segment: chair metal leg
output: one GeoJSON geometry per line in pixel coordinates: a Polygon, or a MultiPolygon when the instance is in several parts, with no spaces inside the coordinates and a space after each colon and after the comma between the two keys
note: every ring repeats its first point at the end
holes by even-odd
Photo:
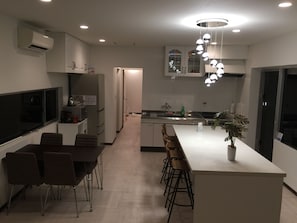
{"type": "Polygon", "coordinates": [[[14,185],[11,185],[10,196],[9,197],[9,201],[7,206],[7,210],[6,214],[8,215],[10,209],[12,196],[14,188],[14,185]]]}
{"type": "Polygon", "coordinates": [[[99,157],[99,161],[97,167],[98,165],[98,170],[99,174],[100,184],[101,190],[103,190],[103,158],[102,153],[99,157]]]}
{"type": "Polygon", "coordinates": [[[78,208],[77,200],[76,191],[76,186],[73,186],[74,195],[75,199],[76,211],[76,217],[78,218],[79,217],[78,208]]]}
{"type": "Polygon", "coordinates": [[[98,189],[100,189],[98,178],[97,173],[96,167],[94,170],[95,172],[96,181],[98,189]]]}
{"type": "Polygon", "coordinates": [[[40,185],[39,188],[40,192],[39,190],[40,194],[40,198],[41,210],[41,215],[44,216],[44,209],[43,204],[42,193],[42,189],[40,185]]]}
{"type": "Polygon", "coordinates": [[[45,210],[46,206],[49,193],[52,188],[53,187],[49,185],[46,191],[46,193],[43,207],[43,216],[45,214],[45,210]]]}
{"type": "Polygon", "coordinates": [[[87,185],[86,181],[88,180],[86,176],[83,180],[84,188],[87,202],[88,200],[89,202],[89,194],[87,185]]]}
{"type": "MultiPolygon", "coordinates": [[[[89,186],[89,196],[90,208],[90,212],[92,212],[92,207],[93,193],[93,187],[91,186],[89,186]]],[[[89,185],[93,185],[93,175],[92,173],[88,175],[88,179],[89,185]]]]}

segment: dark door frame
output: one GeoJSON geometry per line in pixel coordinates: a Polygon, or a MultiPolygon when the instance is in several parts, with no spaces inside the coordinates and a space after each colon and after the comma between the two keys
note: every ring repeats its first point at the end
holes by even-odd
{"type": "Polygon", "coordinates": [[[275,117],[277,100],[277,96],[279,76],[279,70],[272,70],[270,71],[264,71],[261,75],[261,81],[259,99],[258,120],[257,127],[256,150],[262,155],[269,160],[272,160],[273,148],[274,131],[275,123],[275,117]]]}

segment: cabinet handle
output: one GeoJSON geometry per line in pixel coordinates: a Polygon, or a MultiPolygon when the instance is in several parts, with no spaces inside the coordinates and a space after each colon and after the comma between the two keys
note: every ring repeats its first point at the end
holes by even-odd
{"type": "Polygon", "coordinates": [[[78,67],[76,67],[76,62],[74,61],[72,61],[72,70],[74,70],[78,67]]]}
{"type": "Polygon", "coordinates": [[[187,68],[188,67],[183,67],[182,69],[182,73],[185,74],[186,74],[187,68]]]}

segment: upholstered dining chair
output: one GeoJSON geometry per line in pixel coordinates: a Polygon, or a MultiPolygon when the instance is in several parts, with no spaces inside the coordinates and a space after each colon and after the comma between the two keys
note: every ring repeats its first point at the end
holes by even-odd
{"type": "Polygon", "coordinates": [[[87,174],[84,168],[74,168],[74,164],[72,159],[72,155],[70,153],[54,152],[46,152],[42,155],[44,155],[44,183],[49,186],[46,192],[45,200],[44,205],[44,210],[47,203],[48,196],[52,186],[56,185],[57,186],[70,186],[73,188],[75,201],[76,212],[76,216],[79,217],[78,207],[77,200],[76,188],[83,179],[87,174]]]}
{"type": "Polygon", "coordinates": [[[63,141],[63,135],[60,133],[54,133],[44,132],[43,134],[42,132],[40,144],[43,145],[62,145],[63,141]]]}
{"type": "MultiPolygon", "coordinates": [[[[100,156],[100,161],[98,166],[98,161],[91,163],[84,164],[87,166],[85,166],[88,174],[91,174],[94,170],[98,189],[100,188],[103,189],[103,174],[102,167],[103,163],[101,155],[100,156]],[[98,176],[96,167],[98,167],[99,176],[100,180],[100,186],[99,183],[98,176]]],[[[96,135],[86,134],[77,134],[76,137],[75,142],[75,146],[81,147],[82,148],[84,147],[97,146],[98,143],[96,135]]]]}
{"type": "MultiPolygon", "coordinates": [[[[6,154],[6,159],[7,175],[8,183],[11,184],[11,188],[7,208],[7,215],[10,209],[12,197],[15,185],[20,185],[29,186],[34,185],[39,186],[43,183],[43,179],[40,172],[38,165],[37,159],[34,153],[26,152],[10,152],[6,154]]],[[[43,207],[42,192],[40,187],[40,195],[41,211],[42,216],[43,214],[43,207]]]]}

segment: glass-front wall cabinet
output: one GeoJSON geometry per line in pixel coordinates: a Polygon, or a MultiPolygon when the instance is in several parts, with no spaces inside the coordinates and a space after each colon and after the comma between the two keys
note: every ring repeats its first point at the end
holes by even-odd
{"type": "Polygon", "coordinates": [[[204,76],[204,68],[203,63],[200,57],[201,56],[196,53],[196,50],[191,47],[166,47],[165,50],[165,76],[174,76],[195,77],[199,77],[204,76]]]}
{"type": "Polygon", "coordinates": [[[191,51],[187,51],[187,66],[188,70],[187,73],[195,74],[200,73],[201,57],[196,52],[196,50],[189,50],[191,51]]]}

